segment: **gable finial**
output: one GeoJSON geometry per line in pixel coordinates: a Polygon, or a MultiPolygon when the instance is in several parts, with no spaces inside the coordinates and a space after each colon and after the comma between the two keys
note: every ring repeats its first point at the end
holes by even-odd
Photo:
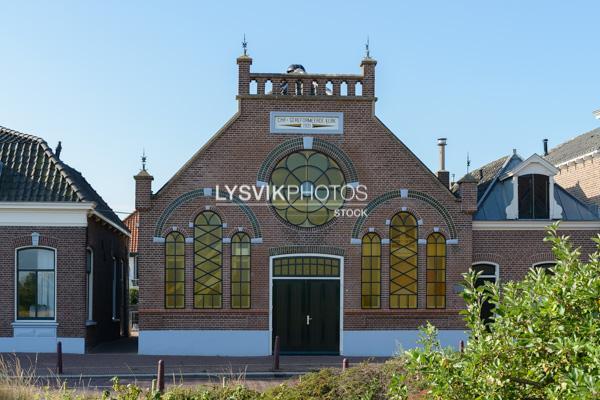
{"type": "Polygon", "coordinates": [[[247,56],[247,43],[245,34],[244,32],[242,45],[243,51],[243,55],[246,56],[247,56]]]}
{"type": "Polygon", "coordinates": [[[365,45],[365,58],[370,58],[370,49],[369,36],[367,36],[367,39],[365,45]]]}
{"type": "Polygon", "coordinates": [[[467,174],[469,173],[470,165],[471,165],[471,161],[469,153],[467,151],[467,158],[466,162],[467,170],[467,174]]]}
{"type": "Polygon", "coordinates": [[[146,164],[147,158],[145,152],[145,148],[143,148],[143,153],[141,158],[142,164],[142,170],[145,171],[146,171],[146,164]]]}

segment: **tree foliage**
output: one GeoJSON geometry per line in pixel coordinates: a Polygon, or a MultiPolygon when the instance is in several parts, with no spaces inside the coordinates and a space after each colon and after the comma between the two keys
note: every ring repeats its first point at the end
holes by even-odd
{"type": "MultiPolygon", "coordinates": [[[[580,260],[580,250],[572,247],[568,237],[559,237],[556,224],[549,229],[546,241],[551,243],[557,264],[550,272],[531,269],[524,280],[502,284],[486,282],[485,286],[475,287],[477,275],[473,273],[465,274],[465,288],[462,294],[467,307],[463,312],[470,337],[463,352],[441,347],[434,327],[430,325],[422,330],[421,339],[422,347],[407,352],[408,368],[428,383],[431,398],[448,399],[600,399],[600,250],[591,255],[586,263],[580,260]],[[486,325],[480,318],[483,301],[490,301],[495,307],[494,322],[486,325]]],[[[600,235],[593,240],[600,249],[600,235]]]]}

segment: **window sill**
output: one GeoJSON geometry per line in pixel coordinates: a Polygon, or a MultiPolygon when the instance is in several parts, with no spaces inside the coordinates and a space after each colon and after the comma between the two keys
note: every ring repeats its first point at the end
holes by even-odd
{"type": "Polygon", "coordinates": [[[11,323],[12,327],[17,327],[24,326],[22,327],[39,326],[58,326],[57,322],[53,320],[18,320],[11,323]]]}
{"type": "Polygon", "coordinates": [[[85,323],[86,326],[93,326],[97,325],[97,322],[92,320],[87,320],[85,323]]]}

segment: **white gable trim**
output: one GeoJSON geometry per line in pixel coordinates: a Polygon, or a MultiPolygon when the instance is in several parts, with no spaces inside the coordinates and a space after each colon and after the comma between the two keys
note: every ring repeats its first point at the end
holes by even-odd
{"type": "Polygon", "coordinates": [[[560,170],[537,154],[535,153],[525,160],[513,169],[505,173],[501,178],[501,181],[510,177],[532,174],[539,174],[543,175],[552,176],[556,175],[560,170]]]}
{"type": "MultiPolygon", "coordinates": [[[[507,231],[546,230],[553,221],[545,220],[524,220],[502,221],[473,221],[473,231],[507,231]]],[[[600,230],[600,220],[598,221],[562,221],[559,226],[559,230],[600,230]]]]}
{"type": "Polygon", "coordinates": [[[59,227],[87,227],[88,222],[87,220],[88,214],[95,208],[95,203],[91,202],[0,202],[0,226],[36,226],[59,227]]]}

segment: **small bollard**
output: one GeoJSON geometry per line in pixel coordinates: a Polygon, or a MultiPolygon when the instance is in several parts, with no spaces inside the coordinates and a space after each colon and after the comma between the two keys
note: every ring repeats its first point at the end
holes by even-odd
{"type": "Polygon", "coordinates": [[[163,394],[165,385],[164,378],[164,364],[163,360],[159,360],[158,362],[157,381],[157,391],[163,394]]]}
{"type": "Polygon", "coordinates": [[[60,375],[63,373],[63,360],[62,347],[62,343],[63,342],[59,341],[57,343],[57,374],[60,375]]]}
{"type": "Polygon", "coordinates": [[[349,368],[349,360],[346,358],[345,357],[342,361],[342,371],[344,371],[349,368]]]}
{"type": "Polygon", "coordinates": [[[273,370],[279,370],[280,364],[280,337],[276,335],[275,340],[273,354],[273,370]]]}
{"type": "Polygon", "coordinates": [[[464,349],[465,345],[463,340],[461,340],[460,343],[459,348],[460,346],[460,352],[463,353],[464,353],[464,349]]]}

